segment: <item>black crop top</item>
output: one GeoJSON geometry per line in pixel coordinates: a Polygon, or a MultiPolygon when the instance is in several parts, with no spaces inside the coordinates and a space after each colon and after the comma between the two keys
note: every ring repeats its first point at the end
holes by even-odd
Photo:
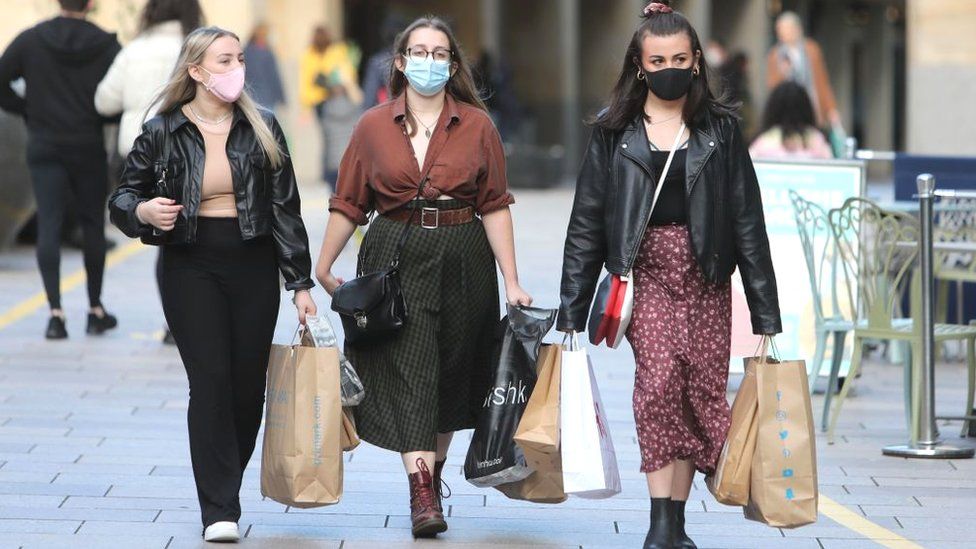
{"type": "MultiPolygon", "coordinates": [[[[682,148],[675,152],[669,171],[665,179],[663,188],[653,211],[650,221],[650,225],[686,224],[687,220],[685,192],[685,165],[687,148],[682,148]]],[[[652,161],[654,173],[658,179],[666,162],[670,151],[660,151],[654,150],[652,154],[652,161]]],[[[656,187],[657,180],[653,183],[656,187]]]]}

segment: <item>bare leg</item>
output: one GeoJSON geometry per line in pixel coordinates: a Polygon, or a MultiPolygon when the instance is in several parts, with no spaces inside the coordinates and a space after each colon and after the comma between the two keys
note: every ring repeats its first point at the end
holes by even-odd
{"type": "Polygon", "coordinates": [[[687,460],[676,460],[674,463],[674,469],[671,490],[671,496],[673,500],[680,501],[687,501],[689,496],[695,471],[693,464],[687,460]]]}
{"type": "Polygon", "coordinates": [[[401,456],[405,469],[408,474],[418,473],[420,470],[417,463],[417,459],[420,458],[427,464],[429,469],[432,471],[436,453],[427,451],[416,451],[414,452],[410,452],[402,453],[401,456]]]}
{"type": "Polygon", "coordinates": [[[446,460],[447,455],[454,433],[450,432],[451,433],[438,433],[437,438],[437,442],[436,461],[440,462],[446,460]]]}
{"type": "Polygon", "coordinates": [[[675,461],[658,470],[646,474],[649,493],[651,498],[670,498],[672,494],[675,477],[675,461]]]}

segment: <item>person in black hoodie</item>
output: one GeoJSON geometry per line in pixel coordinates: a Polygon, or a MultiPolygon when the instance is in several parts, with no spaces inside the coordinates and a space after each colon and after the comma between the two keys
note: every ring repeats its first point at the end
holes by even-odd
{"type": "Polygon", "coordinates": [[[117,320],[103,309],[100,298],[106,251],[104,214],[108,188],[107,162],[102,125],[107,121],[97,113],[94,104],[95,90],[120,48],[116,37],[85,20],[94,0],[59,0],[62,14],[28,29],[15,38],[0,58],[0,108],[24,117],[28,131],[27,161],[31,174],[38,211],[37,259],[51,310],[46,336],[50,339],[65,339],[67,334],[60,296],[60,254],[62,226],[66,210],[70,208],[75,211],[83,231],[83,248],[90,306],[86,333],[99,334],[117,326],[117,320]],[[9,83],[21,78],[26,82],[26,93],[23,98],[14,92],[9,83]]]}

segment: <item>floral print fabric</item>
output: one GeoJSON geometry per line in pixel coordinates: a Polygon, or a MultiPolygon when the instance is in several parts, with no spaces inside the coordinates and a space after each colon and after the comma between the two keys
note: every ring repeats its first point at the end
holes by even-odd
{"type": "Polygon", "coordinates": [[[708,474],[713,472],[729,427],[730,409],[726,397],[731,331],[731,303],[730,282],[715,286],[705,280],[693,255],[687,227],[683,225],[668,225],[649,228],[644,237],[634,267],[635,292],[633,316],[626,335],[634,351],[637,367],[633,403],[641,456],[641,471],[645,473],[659,470],[675,460],[690,460],[699,471],[708,474]]]}

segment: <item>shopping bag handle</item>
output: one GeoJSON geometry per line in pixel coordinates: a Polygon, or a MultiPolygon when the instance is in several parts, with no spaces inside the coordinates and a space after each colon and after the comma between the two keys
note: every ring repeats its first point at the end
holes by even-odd
{"type": "Polygon", "coordinates": [[[304,335],[306,329],[307,329],[305,325],[299,324],[294,334],[291,342],[291,346],[295,347],[296,343],[300,343],[301,339],[304,335]]]}
{"type": "Polygon", "coordinates": [[[565,333],[564,332],[564,336],[562,345],[567,347],[567,351],[579,351],[581,348],[579,340],[579,335],[577,331],[573,330],[565,333]],[[569,340],[569,345],[567,346],[567,340],[569,340]]]}
{"type": "Polygon", "coordinates": [[[763,335],[760,340],[754,353],[754,356],[759,357],[759,363],[762,364],[766,363],[769,356],[769,351],[772,350],[772,358],[777,361],[780,361],[780,354],[775,342],[774,336],[768,335],[763,335]]]}

